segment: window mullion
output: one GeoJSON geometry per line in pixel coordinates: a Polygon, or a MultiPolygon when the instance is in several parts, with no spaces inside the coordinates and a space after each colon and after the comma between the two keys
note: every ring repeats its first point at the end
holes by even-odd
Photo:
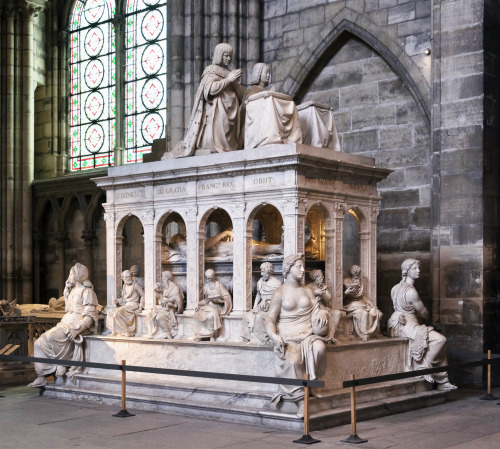
{"type": "Polygon", "coordinates": [[[125,17],[121,14],[115,14],[113,21],[115,27],[116,43],[116,73],[116,144],[114,150],[114,166],[124,165],[125,155],[125,92],[125,71],[126,67],[125,60],[125,17]]]}

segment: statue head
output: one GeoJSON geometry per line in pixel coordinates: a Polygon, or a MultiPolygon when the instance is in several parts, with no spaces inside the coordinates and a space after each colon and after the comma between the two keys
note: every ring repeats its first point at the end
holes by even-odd
{"type": "Polygon", "coordinates": [[[357,265],[352,265],[349,271],[349,275],[354,279],[359,279],[361,275],[361,268],[357,265]]]}
{"type": "Polygon", "coordinates": [[[215,47],[213,55],[212,64],[220,65],[224,65],[225,66],[230,64],[224,64],[224,57],[223,59],[224,54],[228,54],[232,57],[233,53],[233,49],[231,45],[226,43],[220,43],[215,47]]]}
{"type": "Polygon", "coordinates": [[[133,281],[130,270],[124,270],[122,273],[121,277],[123,282],[126,284],[131,284],[133,281]]]}
{"type": "Polygon", "coordinates": [[[402,275],[402,279],[405,280],[408,276],[411,269],[415,267],[417,270],[416,277],[414,278],[417,278],[419,274],[420,262],[420,261],[411,258],[409,259],[404,260],[401,266],[402,275]]]}
{"type": "Polygon", "coordinates": [[[172,280],[173,277],[171,272],[167,270],[168,271],[163,271],[161,277],[162,275],[162,279],[165,284],[169,282],[168,281],[172,280]]]}
{"type": "Polygon", "coordinates": [[[208,282],[212,282],[216,280],[216,275],[214,270],[212,269],[207,269],[205,272],[205,276],[208,282]]]}
{"type": "Polygon", "coordinates": [[[262,80],[265,86],[269,83],[270,79],[270,65],[263,63],[256,63],[253,67],[251,76],[249,82],[250,85],[254,85],[258,84],[262,80]]]}
{"type": "Polygon", "coordinates": [[[324,278],[323,272],[319,269],[314,269],[309,273],[309,277],[315,282],[319,284],[320,284],[323,282],[324,278]]]}
{"type": "Polygon", "coordinates": [[[77,263],[71,268],[69,278],[70,282],[74,284],[75,283],[77,282],[82,283],[86,280],[88,279],[88,268],[83,265],[79,263],[77,263]]]}
{"type": "Polygon", "coordinates": [[[261,276],[264,277],[265,280],[269,279],[270,276],[273,275],[274,271],[274,266],[269,262],[265,262],[260,265],[261,272],[261,276]]]}
{"type": "Polygon", "coordinates": [[[283,277],[285,280],[288,274],[289,274],[290,270],[295,264],[296,262],[300,260],[304,260],[304,254],[300,253],[296,254],[293,254],[286,257],[283,262],[283,277]]]}
{"type": "Polygon", "coordinates": [[[137,265],[132,265],[134,266],[130,267],[130,270],[129,270],[131,274],[134,278],[139,276],[140,272],[139,266],[137,265]]]}

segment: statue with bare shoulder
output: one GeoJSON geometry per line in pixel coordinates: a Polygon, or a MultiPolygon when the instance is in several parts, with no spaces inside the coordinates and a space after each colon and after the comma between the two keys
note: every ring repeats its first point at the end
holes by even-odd
{"type": "MultiPolygon", "coordinates": [[[[413,259],[407,259],[401,264],[402,276],[401,282],[392,288],[391,293],[394,308],[394,312],[388,322],[388,327],[391,337],[408,338],[410,343],[407,370],[433,368],[447,365],[447,355],[446,351],[447,343],[446,338],[431,327],[421,322],[429,318],[429,312],[421,300],[414,286],[415,281],[420,277],[420,261],[413,259]]],[[[449,382],[447,371],[423,376],[426,381],[436,383],[438,390],[451,390],[457,387],[449,382]]]]}

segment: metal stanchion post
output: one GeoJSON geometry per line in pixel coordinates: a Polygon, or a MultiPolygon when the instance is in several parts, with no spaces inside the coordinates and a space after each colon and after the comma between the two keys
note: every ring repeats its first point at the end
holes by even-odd
{"type": "Polygon", "coordinates": [[[479,399],[483,400],[495,400],[499,399],[499,398],[492,395],[491,390],[491,350],[488,350],[488,359],[490,362],[487,367],[487,394],[483,397],[479,399]]]}
{"type": "MultiPolygon", "coordinates": [[[[356,411],[355,392],[355,388],[354,384],[351,388],[351,394],[350,392],[351,400],[351,435],[346,439],[340,441],[345,443],[358,444],[363,443],[369,441],[361,438],[357,435],[356,426],[356,411]]],[[[355,374],[350,374],[350,380],[353,381],[355,380],[355,374]]]]}
{"type": "Polygon", "coordinates": [[[121,406],[121,410],[117,414],[111,415],[114,417],[118,417],[122,418],[134,416],[136,415],[129,413],[126,409],[126,371],[125,367],[126,365],[126,361],[122,359],[122,385],[121,406]]]}
{"type": "MultiPolygon", "coordinates": [[[[309,434],[309,387],[305,385],[304,392],[304,433],[300,439],[292,441],[295,443],[304,444],[311,444],[318,443],[321,441],[311,437],[309,434]]],[[[305,374],[305,381],[309,380],[309,374],[305,374]]]]}

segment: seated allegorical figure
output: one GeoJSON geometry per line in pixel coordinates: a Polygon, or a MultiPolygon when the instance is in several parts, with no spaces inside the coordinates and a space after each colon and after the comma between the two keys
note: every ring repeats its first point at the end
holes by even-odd
{"type": "Polygon", "coordinates": [[[203,72],[199,88],[195,96],[194,102],[189,124],[183,140],[177,144],[170,155],[167,154],[163,157],[180,157],[201,154],[199,150],[209,153],[232,151],[239,149],[240,118],[240,102],[244,94],[244,89],[238,81],[242,73],[242,69],[228,70],[233,57],[233,48],[228,43],[222,43],[215,46],[212,62],[203,72]]]}
{"type": "MultiPolygon", "coordinates": [[[[88,268],[78,263],[72,267],[64,289],[65,307],[65,314],[57,325],[44,333],[34,342],[34,357],[54,359],[80,361],[84,361],[84,352],[82,346],[84,335],[95,333],[98,316],[97,310],[98,302],[92,284],[88,279],[88,268]]],[[[53,374],[58,377],[64,376],[67,371],[70,378],[75,374],[83,370],[77,367],[68,368],[62,365],[35,362],[35,370],[38,377],[29,386],[35,387],[47,385],[47,376],[53,374]]]]}
{"type": "Polygon", "coordinates": [[[155,289],[160,295],[158,303],[147,315],[148,333],[147,338],[173,338],[177,335],[178,327],[178,323],[175,314],[183,312],[183,306],[184,296],[182,291],[178,285],[173,281],[173,277],[171,271],[164,271],[162,274],[162,282],[157,284],[155,289]]]}
{"type": "Polygon", "coordinates": [[[361,268],[354,264],[349,271],[350,277],[343,280],[344,288],[344,305],[347,315],[352,315],[353,319],[354,330],[355,336],[363,341],[368,341],[369,338],[375,337],[382,314],[383,313],[364,296],[364,290],[361,278],[361,268]]]}
{"type": "Polygon", "coordinates": [[[260,267],[262,276],[257,283],[257,293],[253,309],[247,312],[243,315],[242,326],[242,339],[248,343],[254,343],[264,345],[271,344],[266,329],[266,317],[272,295],[276,289],[282,285],[280,281],[274,276],[274,266],[269,262],[263,262],[260,267]]]}
{"type": "MultiPolygon", "coordinates": [[[[283,265],[283,271],[284,283],[272,295],[266,323],[266,330],[274,346],[275,358],[275,373],[277,377],[303,379],[306,373],[310,375],[310,379],[316,379],[324,375],[326,368],[326,353],[325,344],[330,316],[326,310],[321,310],[312,289],[304,284],[304,254],[295,254],[285,258],[283,265]],[[314,334],[321,330],[322,335],[314,334]]],[[[298,386],[279,385],[279,392],[273,398],[271,402],[276,403],[283,399],[294,401],[300,401],[304,396],[303,389],[298,386]]]]}
{"type": "MultiPolygon", "coordinates": [[[[419,278],[420,272],[420,262],[414,259],[407,259],[401,264],[402,276],[401,282],[392,288],[391,293],[394,308],[394,312],[388,322],[389,333],[393,337],[409,339],[410,344],[407,363],[407,370],[433,368],[447,365],[447,355],[446,351],[447,343],[446,338],[431,327],[420,322],[429,318],[428,310],[420,299],[414,286],[415,280],[419,278]]],[[[426,380],[437,385],[437,390],[451,390],[457,388],[449,382],[447,371],[423,376],[426,380]]]]}
{"type": "Polygon", "coordinates": [[[222,316],[230,313],[232,309],[232,299],[230,293],[222,283],[217,280],[214,270],[210,269],[205,271],[206,282],[201,293],[201,298],[195,310],[194,319],[194,336],[188,338],[193,341],[199,341],[203,339],[209,339],[213,341],[218,337],[222,328],[222,316]]]}
{"type": "Polygon", "coordinates": [[[114,308],[108,310],[106,325],[111,332],[111,336],[121,335],[126,337],[130,337],[136,335],[136,317],[144,307],[144,295],[143,290],[137,281],[133,280],[129,269],[122,272],[123,287],[122,290],[122,296],[113,300],[114,308]]]}
{"type": "Polygon", "coordinates": [[[320,310],[324,310],[330,315],[330,319],[328,323],[328,329],[324,330],[318,329],[313,329],[314,333],[323,335],[326,331],[327,341],[334,343],[338,340],[335,339],[335,333],[338,327],[342,315],[345,315],[345,312],[341,310],[332,308],[332,298],[326,284],[324,282],[324,276],[322,270],[316,269],[310,272],[309,276],[313,282],[308,285],[313,291],[320,310]]]}

